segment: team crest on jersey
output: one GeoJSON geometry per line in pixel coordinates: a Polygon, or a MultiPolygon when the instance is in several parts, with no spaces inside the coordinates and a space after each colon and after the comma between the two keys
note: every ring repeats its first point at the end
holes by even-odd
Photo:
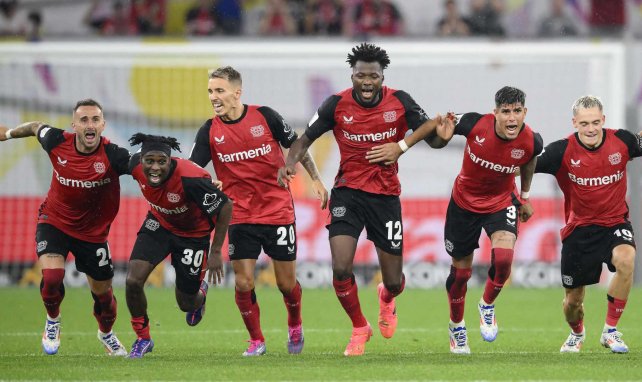
{"type": "Polygon", "coordinates": [[[160,223],[157,221],[153,219],[147,219],[145,223],[145,228],[146,228],[151,231],[155,231],[160,227],[160,223]]]}
{"type": "Polygon", "coordinates": [[[475,143],[479,145],[480,146],[482,146],[485,140],[485,138],[480,138],[480,137],[476,135],[475,138],[475,143]]]}
{"type": "Polygon", "coordinates": [[[613,154],[610,154],[608,158],[609,162],[613,165],[616,165],[620,163],[622,158],[622,157],[621,153],[617,152],[613,154]]]}
{"type": "Polygon", "coordinates": [[[168,191],[167,195],[167,199],[172,203],[178,203],[180,200],[180,195],[179,195],[175,193],[169,193],[168,191]]]}
{"type": "Polygon", "coordinates": [[[525,154],[525,150],[523,149],[513,149],[511,152],[511,157],[514,159],[521,159],[525,154]]]}
{"type": "Polygon", "coordinates": [[[256,125],[258,126],[254,126],[250,127],[250,131],[253,137],[256,138],[263,136],[265,133],[265,127],[264,129],[263,125],[256,125]]]}
{"type": "Polygon", "coordinates": [[[355,117],[351,116],[343,116],[344,124],[349,125],[347,124],[352,124],[353,122],[353,118],[355,117]]]}
{"type": "Polygon", "coordinates": [[[45,241],[41,241],[37,243],[37,252],[41,252],[46,249],[47,245],[48,244],[46,240],[45,241]]]}
{"type": "Polygon", "coordinates": [[[571,157],[570,161],[571,163],[571,167],[574,167],[579,168],[580,166],[580,164],[581,160],[573,160],[571,157]]]}
{"type": "Polygon", "coordinates": [[[96,172],[100,174],[105,173],[106,169],[106,167],[104,163],[102,162],[95,162],[93,166],[96,172]]]}
{"type": "Polygon", "coordinates": [[[332,209],[332,215],[336,217],[342,217],[345,215],[346,211],[346,207],[342,206],[340,207],[336,207],[332,209]]]}
{"type": "Polygon", "coordinates": [[[383,113],[383,118],[385,122],[389,123],[394,122],[397,120],[397,116],[396,111],[392,110],[394,111],[387,111],[383,113]]]}
{"type": "Polygon", "coordinates": [[[224,143],[225,138],[223,134],[220,138],[215,136],[214,139],[216,143],[216,144],[220,144],[224,143]]]}

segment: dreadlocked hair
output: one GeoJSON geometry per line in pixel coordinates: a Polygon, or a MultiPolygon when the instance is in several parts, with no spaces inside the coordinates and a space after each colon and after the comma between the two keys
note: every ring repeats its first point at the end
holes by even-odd
{"type": "Polygon", "coordinates": [[[389,56],[385,50],[373,44],[363,42],[362,44],[352,48],[352,53],[348,54],[346,62],[349,63],[351,68],[354,68],[357,61],[369,62],[378,62],[381,66],[382,69],[386,69],[390,62],[389,56]]]}
{"type": "Polygon", "coordinates": [[[134,146],[143,143],[143,144],[147,142],[152,143],[160,143],[168,145],[172,149],[181,152],[180,148],[180,144],[175,137],[167,137],[152,135],[141,133],[135,133],[129,140],[131,146],[134,146]]]}

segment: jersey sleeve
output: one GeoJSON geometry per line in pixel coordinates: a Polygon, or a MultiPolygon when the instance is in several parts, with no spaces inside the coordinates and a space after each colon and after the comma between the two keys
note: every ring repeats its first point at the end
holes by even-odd
{"type": "Polygon", "coordinates": [[[62,129],[55,128],[51,126],[47,125],[42,125],[38,130],[37,134],[37,138],[44,150],[48,153],[65,140],[64,133],[62,129]]]}
{"type": "Polygon", "coordinates": [[[534,137],[534,156],[538,156],[543,150],[543,140],[540,134],[536,132],[533,133],[534,137]]]}
{"type": "Polygon", "coordinates": [[[642,137],[627,130],[620,129],[615,132],[615,134],[620,140],[624,142],[628,149],[630,158],[633,158],[642,156],[642,137]]]}
{"type": "Polygon", "coordinates": [[[119,175],[131,174],[129,167],[130,158],[131,156],[128,150],[110,142],[105,148],[106,154],[111,165],[119,175]]]}
{"type": "Polygon", "coordinates": [[[477,113],[465,113],[457,116],[457,125],[456,123],[454,134],[466,136],[466,138],[476,124],[484,115],[477,113]]]}
{"type": "Polygon", "coordinates": [[[568,145],[568,139],[563,139],[551,143],[542,150],[537,159],[535,173],[548,173],[546,174],[556,175],[562,165],[564,154],[568,145]]]}
{"type": "Polygon", "coordinates": [[[215,218],[228,200],[228,197],[214,186],[210,177],[183,177],[182,179],[183,187],[188,199],[194,201],[205,214],[211,217],[215,218]]]}
{"type": "Polygon", "coordinates": [[[189,160],[197,164],[202,167],[204,167],[208,164],[212,157],[211,152],[209,141],[209,134],[212,122],[212,119],[208,119],[201,127],[198,131],[189,157],[189,160]]]}
{"type": "Polygon", "coordinates": [[[334,95],[327,98],[319,108],[308,124],[308,126],[305,132],[306,136],[312,140],[315,140],[326,132],[333,129],[336,123],[334,117],[336,107],[341,97],[336,95],[334,95]]]}
{"type": "Polygon", "coordinates": [[[429,120],[428,116],[424,110],[419,106],[409,94],[404,91],[399,90],[393,94],[401,103],[405,110],[405,116],[408,126],[408,128],[414,131],[418,128],[424,123],[429,120]]]}
{"type": "Polygon", "coordinates": [[[262,106],[257,109],[264,117],[274,137],[283,147],[288,148],[295,142],[298,137],[296,133],[280,114],[271,108],[266,106],[262,106]]]}

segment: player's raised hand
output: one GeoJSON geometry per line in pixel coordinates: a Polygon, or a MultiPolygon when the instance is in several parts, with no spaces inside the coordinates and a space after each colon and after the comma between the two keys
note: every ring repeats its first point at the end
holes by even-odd
{"type": "Polygon", "coordinates": [[[211,249],[207,259],[208,279],[209,284],[222,284],[224,275],[223,263],[222,258],[221,249],[217,250],[211,249]]]}
{"type": "Polygon", "coordinates": [[[0,124],[0,141],[3,141],[8,140],[7,137],[7,133],[10,129],[9,128],[5,126],[0,124]]]}
{"type": "Polygon", "coordinates": [[[317,179],[318,180],[313,180],[313,185],[312,183],[313,191],[316,196],[320,201],[320,206],[322,210],[326,208],[327,207],[328,199],[328,192],[325,186],[321,180],[317,179]]]}
{"type": "Polygon", "coordinates": [[[530,218],[534,213],[533,207],[532,206],[529,201],[526,200],[525,203],[520,206],[518,211],[520,220],[521,222],[525,222],[529,220],[530,218]]]}
{"type": "Polygon", "coordinates": [[[453,137],[455,128],[456,117],[453,112],[448,112],[445,117],[441,119],[441,123],[437,127],[436,131],[438,136],[443,140],[447,142],[453,137]]]}
{"type": "Polygon", "coordinates": [[[279,185],[286,188],[293,179],[296,174],[296,170],[294,166],[287,166],[287,165],[280,168],[279,169],[277,175],[277,181],[279,185]]]}
{"type": "Polygon", "coordinates": [[[383,163],[386,165],[390,165],[396,162],[403,152],[400,147],[398,143],[385,143],[385,144],[372,147],[371,150],[366,153],[366,159],[371,163],[383,163]]]}

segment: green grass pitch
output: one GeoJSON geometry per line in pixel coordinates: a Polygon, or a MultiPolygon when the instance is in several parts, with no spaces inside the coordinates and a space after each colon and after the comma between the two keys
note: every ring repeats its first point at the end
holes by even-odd
{"type": "MultiPolygon", "coordinates": [[[[606,291],[595,286],[588,288],[585,302],[587,339],[580,354],[559,354],[559,348],[569,332],[561,311],[562,289],[535,289],[505,288],[497,302],[497,317],[500,330],[497,340],[491,344],[483,342],[479,333],[476,305],[481,293],[481,289],[469,289],[466,309],[471,355],[454,355],[449,353],[447,328],[448,318],[447,303],[444,290],[406,290],[398,300],[399,327],[393,339],[383,339],[376,325],[378,307],[375,287],[361,288],[360,295],[362,307],[375,332],[362,357],[348,358],[341,355],[350,336],[351,326],[331,289],[303,290],[303,308],[305,347],[301,355],[288,355],[286,348],[286,314],[282,299],[276,288],[257,289],[268,353],[264,357],[246,358],[241,356],[248,338],[230,289],[209,288],[206,316],[197,327],[187,327],[184,314],[176,306],[172,289],[147,288],[152,337],[155,342],[154,351],[140,360],[107,357],[96,337],[97,326],[91,312],[92,300],[87,288],[68,289],[62,308],[62,345],[56,356],[45,356],[39,346],[45,315],[38,289],[0,288],[0,380],[69,380],[86,381],[109,380],[137,381],[224,380],[386,380],[642,380],[642,327],[639,322],[642,312],[642,289],[633,290],[619,328],[631,350],[627,355],[612,354],[598,343],[606,311],[606,291]]],[[[134,339],[129,320],[123,289],[118,289],[119,314],[114,330],[128,349],[134,339]]]]}

